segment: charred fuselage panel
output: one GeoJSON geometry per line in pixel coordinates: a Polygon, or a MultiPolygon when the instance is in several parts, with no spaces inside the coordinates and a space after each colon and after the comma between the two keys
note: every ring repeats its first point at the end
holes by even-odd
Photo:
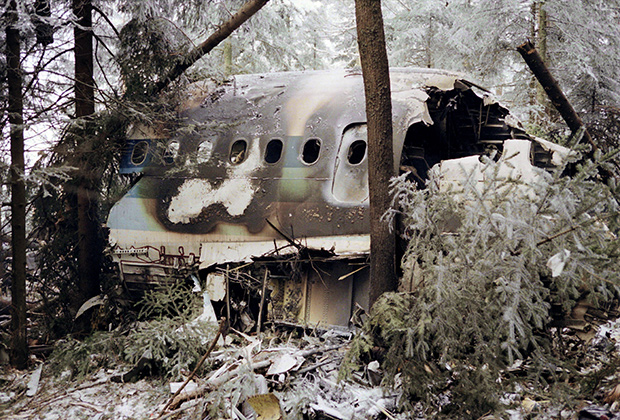
{"type": "MultiPolygon", "coordinates": [[[[154,138],[136,130],[130,138],[122,172],[142,174],[133,187],[111,210],[108,220],[110,237],[126,281],[137,283],[164,278],[184,267],[195,266],[209,273],[228,264],[261,260],[266,267],[295,253],[308,272],[295,281],[304,290],[295,292],[301,306],[294,318],[301,322],[346,323],[355,302],[365,306],[364,293],[369,275],[361,262],[369,255],[369,233],[366,124],[363,82],[360,72],[332,71],[239,76],[219,87],[193,87],[191,100],[179,114],[179,131],[171,138],[154,138]],[[302,249],[329,252],[320,258],[321,270],[317,270],[311,253],[303,255],[302,249]]],[[[486,153],[491,147],[501,151],[505,139],[529,138],[510,118],[507,110],[492,101],[486,92],[448,72],[425,69],[392,69],[394,171],[411,171],[423,186],[429,168],[443,160],[486,153]]],[[[286,282],[281,271],[272,283],[284,282],[279,293],[285,296],[286,282]]]]}

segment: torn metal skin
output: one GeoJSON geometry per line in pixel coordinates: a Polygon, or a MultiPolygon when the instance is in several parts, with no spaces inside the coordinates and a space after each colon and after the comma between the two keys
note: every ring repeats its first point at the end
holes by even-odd
{"type": "MultiPolygon", "coordinates": [[[[220,87],[198,82],[189,89],[187,102],[179,113],[179,131],[170,138],[161,138],[147,129],[134,129],[129,137],[121,172],[141,174],[129,192],[113,206],[107,222],[114,251],[124,279],[132,287],[172,277],[182,268],[197,267],[210,288],[221,291],[223,278],[231,279],[231,268],[252,273],[255,280],[268,269],[270,297],[268,316],[272,320],[306,324],[347,325],[355,306],[367,307],[369,237],[366,120],[362,73],[344,70],[236,76],[220,87]],[[228,275],[221,273],[228,266],[228,275]]],[[[451,72],[427,69],[391,69],[395,170],[410,171],[423,187],[429,169],[440,162],[488,153],[491,148],[501,153],[506,140],[521,139],[531,145],[525,164],[541,166],[556,164],[559,147],[527,135],[507,110],[491,99],[489,92],[451,72]]],[[[254,284],[254,305],[260,287],[254,284]]]]}

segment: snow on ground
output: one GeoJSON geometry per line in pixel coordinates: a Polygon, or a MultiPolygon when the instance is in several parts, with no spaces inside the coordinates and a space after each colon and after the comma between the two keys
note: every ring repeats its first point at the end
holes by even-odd
{"type": "Polygon", "coordinates": [[[61,420],[80,419],[116,419],[120,420],[139,419],[148,419],[168,396],[168,387],[159,380],[142,380],[135,383],[120,384],[114,383],[109,380],[114,372],[101,370],[91,377],[80,383],[69,382],[65,379],[46,378],[44,369],[37,394],[33,397],[26,397],[24,388],[29,378],[29,373],[5,369],[0,379],[5,385],[0,393],[0,400],[6,401],[7,395],[13,395],[12,401],[4,407],[0,406],[0,418],[61,420]]]}
{"type": "MultiPolygon", "coordinates": [[[[372,385],[372,372],[381,374],[378,362],[371,363],[348,382],[338,382],[337,375],[351,337],[340,332],[328,331],[321,336],[307,336],[275,345],[273,337],[256,338],[240,334],[247,340],[245,344],[220,348],[212,356],[219,368],[196,380],[194,387],[206,389],[202,398],[187,401],[161,418],[190,419],[203,419],[203,408],[217,400],[214,395],[218,393],[225,409],[216,418],[256,419],[252,398],[270,396],[262,401],[262,405],[276,401],[285,416],[258,417],[271,420],[301,418],[303,412],[307,418],[352,420],[357,419],[416,419],[433,418],[421,408],[417,411],[397,414],[396,404],[401,392],[372,385]]],[[[54,379],[44,363],[39,383],[35,380],[40,362],[29,371],[18,371],[8,367],[0,368],[0,419],[32,419],[59,420],[88,419],[103,420],[156,419],[171,397],[170,382],[160,378],[144,378],[134,383],[115,383],[110,379],[129,370],[129,365],[113,369],[100,369],[82,381],[71,381],[69,372],[54,379]]],[[[587,401],[582,401],[582,415],[566,408],[562,402],[553,402],[537,396],[536,390],[516,389],[502,399],[508,408],[504,418],[515,420],[540,418],[579,419],[616,419],[610,410],[615,411],[614,405],[597,408],[587,401]]],[[[597,369],[599,347],[607,347],[613,342],[618,352],[620,340],[620,322],[614,321],[601,326],[597,335],[591,342],[589,369],[597,369]]]]}

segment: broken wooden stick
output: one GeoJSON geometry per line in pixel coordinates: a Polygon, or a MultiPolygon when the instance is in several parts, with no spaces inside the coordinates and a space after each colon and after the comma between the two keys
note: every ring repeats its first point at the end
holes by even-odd
{"type": "Polygon", "coordinates": [[[271,222],[267,219],[265,219],[266,221],[269,225],[271,227],[286,240],[289,244],[293,246],[299,250],[300,250],[304,247],[302,245],[294,241],[294,240],[279,229],[271,222]]]}
{"type": "Polygon", "coordinates": [[[161,412],[157,419],[160,419],[165,412],[172,403],[178,396],[185,387],[193,378],[198,370],[209,356],[210,354],[217,344],[219,337],[223,334],[226,327],[227,322],[227,318],[222,318],[220,322],[219,328],[217,333],[206,352],[197,364],[195,368],[176,392],[173,396],[164,407],[161,412]]]}
{"type": "Polygon", "coordinates": [[[226,274],[225,279],[226,283],[226,316],[228,320],[232,323],[231,318],[231,314],[230,301],[231,303],[230,294],[230,277],[229,266],[227,263],[226,268],[226,274]]]}
{"type": "Polygon", "coordinates": [[[259,311],[257,322],[256,334],[260,334],[261,332],[262,322],[263,308],[264,308],[266,288],[269,271],[267,267],[265,267],[265,272],[264,277],[262,283],[261,293],[261,297],[259,311]]]}

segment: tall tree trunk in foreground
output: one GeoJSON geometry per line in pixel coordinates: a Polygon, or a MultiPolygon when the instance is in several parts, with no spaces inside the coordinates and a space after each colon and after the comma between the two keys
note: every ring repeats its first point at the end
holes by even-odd
{"type": "Polygon", "coordinates": [[[18,18],[15,0],[10,0],[7,14],[9,21],[6,28],[6,47],[8,94],[8,106],[10,129],[11,151],[11,205],[12,217],[11,221],[12,231],[12,279],[11,328],[12,334],[11,357],[11,363],[20,370],[26,368],[28,359],[26,301],[26,250],[27,246],[26,237],[26,197],[25,184],[23,176],[25,168],[24,154],[22,78],[20,64],[20,36],[19,31],[15,26],[18,18]]]}
{"type": "Polygon", "coordinates": [[[389,73],[380,0],[355,0],[358,43],[365,88],[367,123],[371,237],[371,260],[369,301],[371,306],[383,292],[397,289],[397,281],[395,270],[395,247],[394,234],[390,233],[388,225],[380,221],[381,216],[390,208],[389,182],[394,173],[394,162],[392,132],[392,114],[389,73]]]}
{"type": "MultiPolygon", "coordinates": [[[[86,136],[78,141],[78,158],[80,162],[77,184],[78,230],[78,284],[79,302],[77,307],[100,292],[100,284],[99,275],[101,266],[102,248],[100,238],[100,230],[98,214],[98,193],[96,189],[96,171],[89,167],[88,162],[92,160],[92,147],[90,139],[86,136]]],[[[92,9],[91,0],[73,0],[72,9],[78,20],[74,28],[75,54],[75,90],[76,120],[91,118],[95,111],[94,95],[93,56],[92,9]]],[[[83,128],[86,124],[78,122],[83,128]]]]}

